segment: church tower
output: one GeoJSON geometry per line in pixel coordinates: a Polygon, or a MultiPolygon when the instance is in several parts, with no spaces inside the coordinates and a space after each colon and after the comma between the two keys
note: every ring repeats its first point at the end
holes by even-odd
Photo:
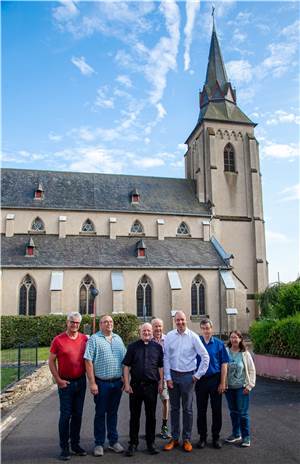
{"type": "Polygon", "coordinates": [[[243,283],[247,289],[247,308],[255,313],[254,293],[263,291],[268,283],[262,198],[261,178],[259,162],[259,146],[254,134],[255,124],[238,108],[236,93],[227,76],[214,23],[213,27],[205,82],[200,95],[200,112],[197,124],[186,141],[188,148],[185,158],[186,178],[195,179],[198,201],[207,203],[211,208],[211,226],[213,234],[227,252],[234,255],[233,270],[236,275],[243,283]]]}

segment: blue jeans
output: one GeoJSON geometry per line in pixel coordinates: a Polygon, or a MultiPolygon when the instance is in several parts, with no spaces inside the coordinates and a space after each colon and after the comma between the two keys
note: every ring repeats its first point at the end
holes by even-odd
{"type": "Polygon", "coordinates": [[[226,392],[226,396],[230,413],[231,420],[232,424],[232,434],[236,437],[241,435],[243,439],[250,437],[250,421],[248,412],[249,404],[249,394],[243,394],[244,388],[231,389],[229,388],[226,392]]]}
{"type": "Polygon", "coordinates": [[[118,441],[117,422],[118,407],[119,407],[122,391],[123,382],[120,380],[110,382],[101,380],[96,378],[96,382],[98,386],[99,391],[98,395],[94,396],[95,407],[94,430],[95,446],[104,446],[106,435],[106,427],[107,429],[107,436],[110,446],[114,445],[118,441]]]}
{"type": "Polygon", "coordinates": [[[85,375],[76,380],[70,380],[70,382],[66,388],[58,388],[58,392],[60,401],[60,408],[59,431],[60,445],[62,449],[69,447],[69,439],[71,442],[71,448],[76,447],[80,441],[80,433],[84,401],[86,389],[86,379],[85,375]]]}
{"type": "Polygon", "coordinates": [[[193,372],[181,373],[171,370],[171,376],[173,383],[173,388],[169,389],[169,393],[171,409],[171,431],[173,439],[178,440],[180,436],[180,412],[181,400],[183,409],[182,418],[183,425],[182,430],[182,440],[190,440],[191,438],[193,419],[193,407],[192,409],[194,388],[193,377],[193,372]]]}

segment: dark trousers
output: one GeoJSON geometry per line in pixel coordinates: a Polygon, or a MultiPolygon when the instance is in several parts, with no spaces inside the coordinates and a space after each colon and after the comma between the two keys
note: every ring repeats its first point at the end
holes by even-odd
{"type": "Polygon", "coordinates": [[[86,389],[86,378],[85,375],[76,380],[70,380],[70,382],[66,388],[58,388],[58,391],[60,403],[59,435],[61,449],[68,448],[70,439],[71,443],[71,447],[78,445],[80,441],[80,433],[84,401],[86,389]]]}
{"type": "Polygon", "coordinates": [[[94,432],[95,446],[103,446],[106,438],[106,428],[107,430],[107,436],[110,446],[114,445],[118,441],[117,422],[118,410],[122,393],[123,383],[121,379],[110,381],[103,381],[96,378],[96,382],[98,386],[99,391],[98,395],[94,396],[95,409],[94,428],[94,432]]]}
{"type": "Polygon", "coordinates": [[[140,424],[140,419],[142,404],[144,402],[146,421],[146,438],[147,448],[153,445],[155,440],[156,418],[156,409],[158,389],[158,383],[141,383],[132,383],[131,386],[134,393],[129,395],[130,419],[129,433],[130,439],[130,444],[133,445],[138,446],[138,439],[140,424]]]}
{"type": "Polygon", "coordinates": [[[218,387],[220,383],[220,374],[218,373],[208,377],[203,377],[198,380],[195,388],[197,404],[197,426],[199,435],[202,440],[206,440],[207,436],[207,413],[208,401],[210,397],[210,401],[212,412],[212,427],[211,431],[213,440],[219,439],[219,436],[222,425],[222,394],[218,394],[218,387]]]}

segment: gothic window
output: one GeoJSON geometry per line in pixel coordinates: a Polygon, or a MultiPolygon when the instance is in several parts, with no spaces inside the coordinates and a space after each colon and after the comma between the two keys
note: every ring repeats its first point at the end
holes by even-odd
{"type": "Polygon", "coordinates": [[[203,281],[200,275],[199,275],[193,280],[191,288],[191,312],[192,316],[205,315],[205,289],[203,281]]]}
{"type": "Polygon", "coordinates": [[[177,230],[177,235],[189,235],[189,229],[186,223],[184,222],[182,222],[179,226],[177,230]]]}
{"type": "Polygon", "coordinates": [[[38,217],[36,217],[33,221],[31,225],[31,230],[35,232],[41,232],[45,231],[45,226],[43,220],[38,217]]]}
{"type": "Polygon", "coordinates": [[[26,275],[22,281],[19,292],[19,315],[24,315],[35,316],[36,312],[36,289],[35,284],[33,280],[30,275],[26,275]]]}
{"type": "Polygon", "coordinates": [[[225,146],[224,151],[224,171],[235,172],[235,168],[234,151],[233,146],[229,143],[225,146]]]}
{"type": "Polygon", "coordinates": [[[82,314],[93,314],[93,310],[94,302],[95,297],[92,294],[90,289],[95,288],[95,284],[92,278],[88,275],[86,275],[83,280],[82,280],[80,285],[79,302],[79,312],[82,314]]]}
{"type": "Polygon", "coordinates": [[[133,234],[140,234],[144,232],[144,230],[142,224],[137,220],[132,224],[130,232],[133,234]]]}
{"type": "Polygon", "coordinates": [[[81,231],[84,232],[88,233],[95,232],[95,228],[93,222],[89,219],[88,219],[83,223],[81,231]]]}
{"type": "Polygon", "coordinates": [[[137,303],[137,317],[152,317],[152,289],[150,281],[148,277],[144,275],[139,281],[138,283],[136,295],[137,303]]]}

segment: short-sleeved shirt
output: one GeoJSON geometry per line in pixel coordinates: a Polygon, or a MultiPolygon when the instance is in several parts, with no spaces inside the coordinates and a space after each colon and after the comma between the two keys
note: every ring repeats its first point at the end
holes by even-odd
{"type": "Polygon", "coordinates": [[[123,361],[123,365],[130,367],[131,381],[136,382],[146,381],[151,382],[157,382],[160,378],[158,369],[163,367],[163,351],[161,345],[153,341],[146,343],[139,339],[138,341],[131,343],[128,347],[126,355],[123,361]]]}
{"type": "MultiPolygon", "coordinates": [[[[221,372],[221,368],[222,364],[229,362],[229,357],[224,342],[219,339],[215,337],[211,337],[208,343],[206,343],[204,337],[200,335],[200,338],[209,355],[210,359],[209,366],[204,376],[207,377],[221,372]]],[[[202,357],[197,356],[197,366],[200,361],[202,357]]]]}
{"type": "Polygon", "coordinates": [[[50,352],[56,355],[58,363],[58,370],[59,376],[63,379],[75,379],[80,377],[85,374],[85,363],[83,358],[87,341],[87,336],[79,332],[76,339],[71,338],[65,332],[56,336],[51,343],[50,352]]]}
{"type": "Polygon", "coordinates": [[[111,341],[108,341],[102,332],[98,331],[88,339],[84,355],[84,359],[92,361],[94,368],[94,373],[96,377],[104,380],[122,377],[122,362],[126,352],[125,346],[120,336],[112,332],[112,337],[111,341]]]}

